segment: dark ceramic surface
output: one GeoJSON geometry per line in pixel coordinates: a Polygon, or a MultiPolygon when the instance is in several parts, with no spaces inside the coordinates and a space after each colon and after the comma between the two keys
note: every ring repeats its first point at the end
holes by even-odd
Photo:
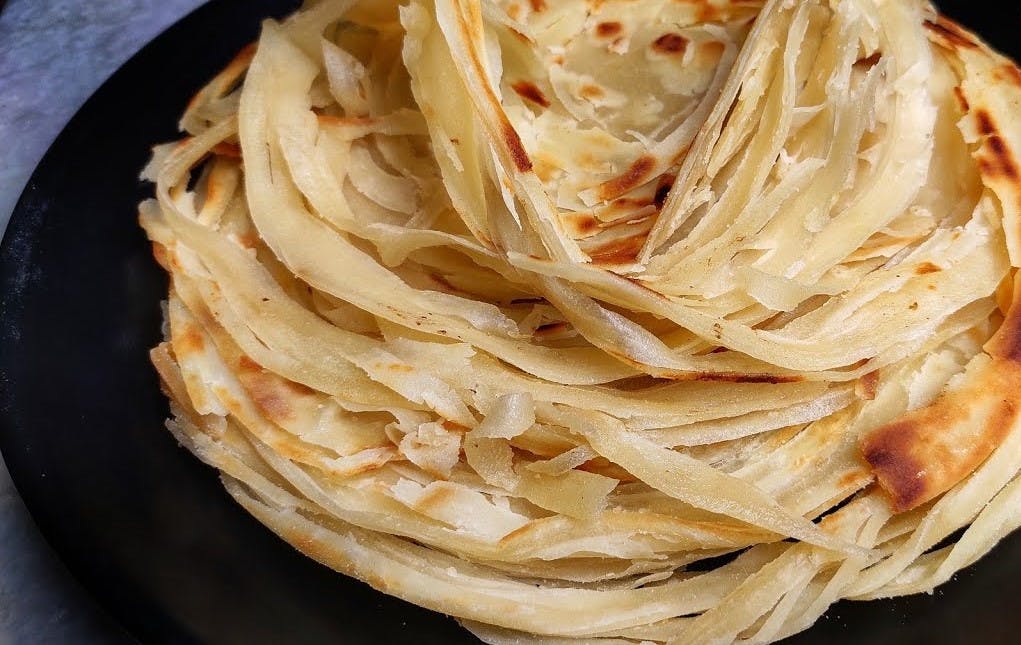
{"type": "MultiPolygon", "coordinates": [[[[155,40],[105,84],[73,119],[37,169],[13,215],[0,254],[0,444],[14,480],[42,530],[76,576],[127,629],[145,642],[277,643],[452,643],[472,640],[452,620],[383,595],[303,558],[228,499],[214,473],[177,446],[161,425],[168,411],[145,353],[159,337],[159,302],[166,284],[135,221],[135,205],[147,192],[135,178],[147,157],[149,144],[175,137],[175,122],[188,97],[240,47],[256,37],[260,16],[286,14],[297,3],[284,0],[215,0],[155,40]]],[[[1021,634],[1021,533],[1006,540],[987,557],[933,594],[876,603],[838,603],[814,628],[791,641],[807,643],[1008,643],[1021,634]]],[[[942,3],[948,13],[975,28],[1003,51],[1020,55],[1021,8],[1002,9],[978,1],[942,3]]]]}

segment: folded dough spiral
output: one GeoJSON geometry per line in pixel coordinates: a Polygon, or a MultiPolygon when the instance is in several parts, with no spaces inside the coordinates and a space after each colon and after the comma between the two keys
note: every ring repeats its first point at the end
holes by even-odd
{"type": "Polygon", "coordinates": [[[1021,310],[1014,277],[1021,258],[1019,174],[1021,71],[962,28],[916,0],[529,0],[311,1],[284,22],[265,21],[261,36],[194,97],[180,122],[188,137],[156,148],[144,175],[157,189],[139,212],[157,259],[171,276],[165,341],[151,352],[174,413],[167,425],[181,443],[220,472],[227,491],[258,519],[308,556],[384,591],[456,617],[485,642],[685,643],[774,641],[806,629],[834,602],[928,591],[981,556],[1021,523],[1021,310]],[[963,527],[958,540],[931,549],[963,527]]]}

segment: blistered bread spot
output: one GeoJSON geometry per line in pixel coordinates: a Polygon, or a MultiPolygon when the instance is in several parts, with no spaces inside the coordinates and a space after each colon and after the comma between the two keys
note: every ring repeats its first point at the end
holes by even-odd
{"type": "Polygon", "coordinates": [[[597,100],[603,98],[606,93],[602,87],[592,84],[582,84],[579,91],[581,97],[587,100],[597,100]]]}
{"type": "Polygon", "coordinates": [[[994,70],[993,75],[996,80],[1002,82],[1011,84],[1017,88],[1021,88],[1021,71],[1015,63],[1007,61],[994,70]]]}
{"type": "Polygon", "coordinates": [[[655,158],[649,155],[644,155],[636,160],[621,174],[600,185],[598,193],[601,200],[606,201],[613,199],[645,183],[650,177],[655,168],[656,162],[655,158]]]}
{"type": "Polygon", "coordinates": [[[659,179],[654,196],[653,203],[658,211],[662,210],[677,177],[672,174],[665,174],[659,179]]]}
{"type": "Polygon", "coordinates": [[[924,275],[942,271],[942,268],[929,261],[925,261],[915,266],[914,273],[917,275],[924,275]]]}
{"type": "Polygon", "coordinates": [[[557,161],[545,155],[540,150],[534,155],[533,170],[541,182],[547,183],[552,182],[564,172],[557,164],[557,161]]]}
{"type": "Polygon", "coordinates": [[[969,49],[978,48],[978,44],[957,24],[944,16],[940,16],[936,22],[926,20],[924,24],[927,29],[945,42],[948,46],[969,49]]]}
{"type": "Polygon", "coordinates": [[[246,355],[241,355],[238,359],[238,367],[241,372],[247,373],[260,372],[264,371],[263,367],[246,355]]]}
{"type": "Polygon", "coordinates": [[[958,389],[943,393],[929,406],[907,413],[897,420],[868,432],[861,440],[862,454],[871,467],[880,485],[888,495],[895,512],[903,512],[920,506],[949,490],[974,471],[1003,441],[1018,419],[1018,403],[1012,398],[1021,384],[1021,370],[1016,363],[994,358],[973,373],[967,383],[958,389]]]}
{"type": "Polygon", "coordinates": [[[184,324],[178,333],[174,335],[174,343],[173,343],[175,354],[179,357],[183,357],[189,354],[197,354],[203,352],[205,345],[203,334],[201,330],[194,325],[188,324],[184,324]]]}
{"type": "Polygon", "coordinates": [[[236,239],[239,245],[246,249],[255,249],[259,246],[260,239],[256,231],[250,230],[236,236],[236,239]]]}
{"type": "Polygon", "coordinates": [[[955,86],[953,90],[955,98],[962,113],[966,113],[970,111],[970,105],[961,86],[955,86]]]}
{"type": "Polygon", "coordinates": [[[854,66],[860,70],[867,71],[871,69],[881,61],[882,53],[877,51],[866,57],[861,58],[854,63],[854,66]]]}
{"type": "Polygon", "coordinates": [[[914,508],[931,497],[930,491],[931,485],[927,477],[925,463],[914,456],[914,446],[920,442],[919,425],[916,421],[905,420],[890,424],[868,435],[862,447],[864,458],[871,466],[882,487],[889,493],[895,511],[900,512],[914,508]]]}
{"type": "Polygon", "coordinates": [[[503,121],[502,128],[503,140],[509,152],[513,162],[518,171],[523,173],[532,171],[532,163],[517,132],[509,121],[503,121]]]}
{"type": "Polygon", "coordinates": [[[277,422],[286,421],[292,419],[294,414],[289,402],[278,391],[273,388],[268,379],[255,377],[249,379],[245,385],[256,406],[271,420],[277,422]]]}
{"type": "Polygon", "coordinates": [[[623,31],[623,27],[621,23],[613,21],[604,22],[598,23],[595,28],[595,32],[598,37],[605,39],[611,39],[620,35],[623,31]]]}
{"type": "Polygon", "coordinates": [[[238,376],[239,380],[257,407],[272,421],[279,423],[295,420],[296,415],[292,402],[296,402],[301,398],[316,395],[315,391],[302,384],[291,381],[262,368],[246,356],[241,356],[238,360],[238,376]]]}
{"type": "Polygon", "coordinates": [[[979,131],[983,136],[988,136],[996,134],[996,129],[991,116],[988,111],[979,109],[981,110],[976,111],[975,116],[979,131]]]}
{"type": "Polygon", "coordinates": [[[599,265],[624,265],[634,263],[644,244],[646,237],[645,235],[634,236],[615,239],[600,247],[589,251],[589,255],[593,263],[599,265]]]}
{"type": "Polygon", "coordinates": [[[989,165],[993,174],[999,174],[1009,179],[1014,180],[1018,179],[1018,169],[1011,152],[1004,139],[998,135],[991,135],[988,141],[989,148],[993,155],[993,159],[989,165]]]}
{"type": "Polygon", "coordinates": [[[522,80],[511,84],[511,88],[521,97],[526,100],[545,108],[550,107],[550,102],[538,86],[531,82],[526,80],[522,80]]]}
{"type": "Polygon", "coordinates": [[[873,371],[862,376],[855,384],[855,394],[860,398],[864,400],[874,400],[878,392],[879,378],[879,371],[873,371]]]}
{"type": "Polygon", "coordinates": [[[983,176],[990,178],[1004,178],[1011,181],[1016,181],[1019,177],[1018,166],[1012,151],[1001,134],[991,114],[982,108],[973,112],[978,131],[986,139],[977,158],[979,169],[983,176]]]}
{"type": "Polygon", "coordinates": [[[566,228],[573,238],[578,239],[584,238],[592,235],[596,233],[600,230],[600,223],[591,213],[565,213],[561,215],[561,220],[566,228]]]}
{"type": "Polygon", "coordinates": [[[675,55],[679,56],[683,55],[686,51],[690,41],[682,35],[678,33],[666,33],[658,38],[651,44],[651,48],[658,53],[666,55],[675,55]]]}

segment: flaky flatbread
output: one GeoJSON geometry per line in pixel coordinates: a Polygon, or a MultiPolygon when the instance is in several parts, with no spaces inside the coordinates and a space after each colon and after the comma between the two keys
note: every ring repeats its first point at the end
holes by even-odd
{"type": "Polygon", "coordinates": [[[486,643],[772,642],[806,629],[836,600],[878,598],[930,590],[984,554],[1021,522],[1021,285],[1015,285],[1021,253],[1019,170],[1021,71],[962,28],[916,0],[643,0],[411,0],[407,2],[323,0],[281,22],[265,21],[261,35],[191,100],[181,122],[186,138],[157,148],[143,176],[156,186],[139,217],[170,280],[165,341],[151,353],[174,412],[168,426],[181,443],[221,473],[227,491],[259,520],[310,557],[385,592],[454,616],[486,643]]]}

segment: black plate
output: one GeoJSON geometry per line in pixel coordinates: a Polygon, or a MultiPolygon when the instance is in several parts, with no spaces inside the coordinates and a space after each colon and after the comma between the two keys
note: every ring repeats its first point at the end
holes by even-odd
{"type": "MultiPolygon", "coordinates": [[[[176,120],[189,96],[243,45],[256,37],[261,16],[286,14],[297,4],[287,0],[213,1],[156,39],[111,78],[73,118],[33,175],[14,213],[0,255],[0,446],[15,482],[42,531],[79,580],[134,634],[146,642],[276,643],[468,643],[471,639],[450,619],[378,593],[304,558],[251,518],[224,493],[215,474],[179,447],[161,425],[168,412],[146,353],[159,337],[159,302],[167,286],[135,221],[135,206],[147,190],[135,179],[152,143],[174,138],[176,120]]],[[[864,643],[1015,642],[1021,621],[1021,533],[1004,541],[992,554],[931,595],[871,603],[840,603],[796,642],[864,643]]],[[[947,12],[974,27],[1002,50],[1018,55],[1021,9],[971,2],[943,2],[947,12]]]]}

